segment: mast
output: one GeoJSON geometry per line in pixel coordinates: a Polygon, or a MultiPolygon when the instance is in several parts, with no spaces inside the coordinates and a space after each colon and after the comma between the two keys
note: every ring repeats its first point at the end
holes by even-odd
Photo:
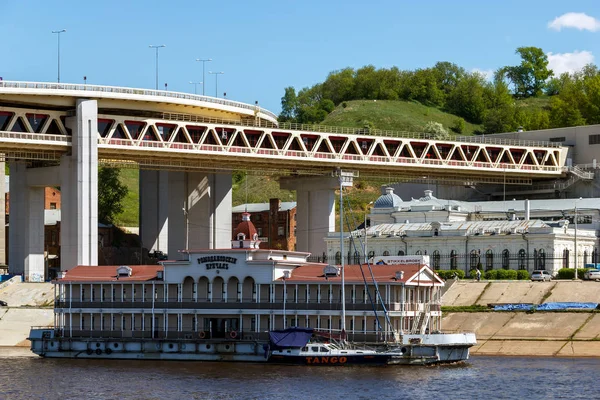
{"type": "Polygon", "coordinates": [[[342,308],[341,335],[341,340],[345,343],[345,333],[346,329],[345,322],[346,314],[345,307],[346,309],[345,292],[345,277],[344,254],[344,248],[343,225],[343,183],[342,172],[340,168],[338,171],[339,175],[340,193],[340,243],[341,265],[341,286],[342,292],[341,296],[342,308]]]}

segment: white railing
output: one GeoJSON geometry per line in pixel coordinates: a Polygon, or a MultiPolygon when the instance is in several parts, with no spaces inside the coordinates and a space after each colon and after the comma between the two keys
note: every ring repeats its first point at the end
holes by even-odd
{"type": "Polygon", "coordinates": [[[131,88],[108,86],[81,84],[50,83],[40,82],[1,81],[0,81],[0,87],[13,88],[35,89],[54,90],[67,90],[89,92],[114,93],[164,97],[178,99],[184,99],[211,103],[239,108],[245,109],[264,114],[276,120],[277,120],[277,115],[256,105],[252,105],[244,103],[207,96],[190,94],[186,93],[136,88],[131,88]]]}
{"type": "Polygon", "coordinates": [[[34,140],[41,141],[71,143],[71,136],[63,135],[57,135],[36,133],[22,132],[0,131],[0,138],[10,139],[25,140],[30,141],[34,140]]]}

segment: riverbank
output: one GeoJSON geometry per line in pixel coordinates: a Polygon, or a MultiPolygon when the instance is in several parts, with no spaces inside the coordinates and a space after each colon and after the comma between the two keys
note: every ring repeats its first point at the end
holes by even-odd
{"type": "MultiPolygon", "coordinates": [[[[444,314],[443,329],[449,331],[470,331],[476,333],[478,344],[470,350],[473,355],[585,357],[600,357],[600,314],[595,311],[553,312],[546,311],[526,312],[491,311],[485,312],[448,312],[444,314]]],[[[600,282],[578,281],[531,282],[527,281],[477,282],[465,280],[463,281],[449,282],[449,287],[443,297],[443,306],[451,307],[487,306],[491,304],[522,303],[540,304],[546,302],[585,302],[600,303],[600,282]]]]}

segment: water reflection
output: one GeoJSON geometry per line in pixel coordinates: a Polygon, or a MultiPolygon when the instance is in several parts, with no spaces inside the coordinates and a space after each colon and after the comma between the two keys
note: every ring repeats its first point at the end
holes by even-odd
{"type": "Polygon", "coordinates": [[[17,357],[13,356],[0,359],[0,380],[6,384],[0,386],[0,399],[7,399],[247,399],[312,398],[343,399],[417,399],[434,397],[440,399],[476,398],[503,399],[590,398],[589,390],[595,388],[594,371],[600,370],[600,359],[518,358],[473,357],[467,364],[447,366],[417,367],[314,367],[232,363],[173,362],[102,360],[70,360],[17,357]]]}

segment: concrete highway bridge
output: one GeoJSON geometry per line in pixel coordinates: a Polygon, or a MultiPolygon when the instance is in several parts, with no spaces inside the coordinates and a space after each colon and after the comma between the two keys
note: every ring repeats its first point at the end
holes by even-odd
{"type": "Polygon", "coordinates": [[[206,96],[144,89],[72,84],[0,81],[0,150],[10,167],[10,264],[12,272],[23,272],[29,280],[38,280],[44,275],[43,244],[43,187],[60,185],[62,194],[61,263],[63,270],[78,265],[97,265],[97,165],[140,168],[140,234],[145,247],[172,255],[185,248],[229,248],[231,237],[231,171],[238,170],[279,175],[285,188],[298,190],[297,250],[321,254],[324,250],[323,236],[335,228],[334,189],[340,185],[330,172],[338,168],[358,172],[364,177],[386,177],[389,181],[424,177],[449,182],[525,184],[564,176],[567,149],[555,143],[495,139],[483,137],[454,137],[449,140],[437,140],[423,135],[373,130],[278,124],[276,115],[259,106],[206,96]]]}

